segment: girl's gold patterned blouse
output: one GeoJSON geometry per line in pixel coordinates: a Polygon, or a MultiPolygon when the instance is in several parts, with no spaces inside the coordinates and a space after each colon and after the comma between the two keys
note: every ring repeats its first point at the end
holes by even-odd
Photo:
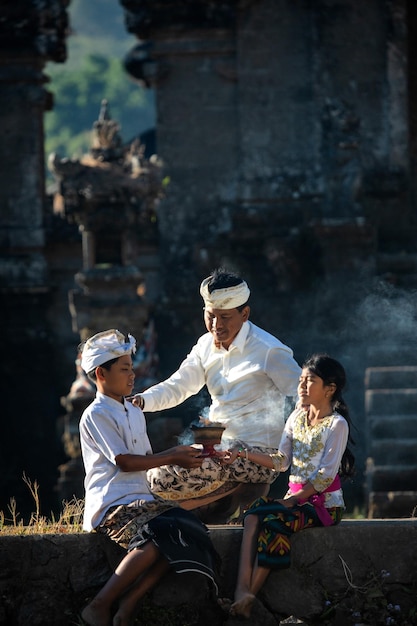
{"type": "MultiPolygon", "coordinates": [[[[288,419],[285,426],[278,452],[271,455],[275,471],[285,471],[291,464],[289,482],[304,484],[308,482],[312,483],[317,492],[321,492],[331,485],[339,470],[343,453],[346,447],[348,436],[348,425],[345,419],[336,412],[322,419],[312,427],[308,423],[308,411],[302,409],[295,409],[288,419]]],[[[342,490],[326,493],[326,506],[344,506],[342,490]]]]}

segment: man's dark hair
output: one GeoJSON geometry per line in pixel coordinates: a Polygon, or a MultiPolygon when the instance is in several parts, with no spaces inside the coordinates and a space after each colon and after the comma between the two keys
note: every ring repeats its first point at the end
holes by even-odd
{"type": "Polygon", "coordinates": [[[211,273],[210,280],[207,285],[209,293],[211,293],[216,289],[222,289],[235,286],[243,282],[243,279],[233,272],[229,271],[221,267],[216,269],[211,273]]]}
{"type": "MultiPolygon", "coordinates": [[[[210,277],[210,281],[208,282],[207,287],[210,294],[215,290],[220,289],[231,287],[238,285],[244,281],[239,275],[234,272],[230,271],[223,267],[213,270],[210,277]]],[[[248,305],[248,302],[236,308],[240,311],[248,305]]]]}

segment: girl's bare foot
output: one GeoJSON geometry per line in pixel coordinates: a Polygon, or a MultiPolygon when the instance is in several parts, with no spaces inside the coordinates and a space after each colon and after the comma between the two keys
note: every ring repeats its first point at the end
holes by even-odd
{"type": "Polygon", "coordinates": [[[231,615],[239,615],[246,618],[249,618],[254,600],[255,600],[255,596],[248,592],[237,595],[235,602],[231,605],[230,612],[231,615]]]}
{"type": "Polygon", "coordinates": [[[84,608],[81,614],[82,619],[90,626],[110,626],[110,614],[109,610],[101,605],[100,603],[93,600],[91,603],[84,608]]]}

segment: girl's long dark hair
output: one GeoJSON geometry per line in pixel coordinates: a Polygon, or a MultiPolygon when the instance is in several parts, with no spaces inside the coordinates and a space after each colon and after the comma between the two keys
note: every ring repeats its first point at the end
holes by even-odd
{"type": "Polygon", "coordinates": [[[349,429],[348,443],[342,457],[339,473],[341,477],[345,478],[354,475],[354,468],[355,458],[348,445],[354,445],[355,443],[351,435],[352,424],[348,408],[342,396],[342,392],[346,384],[346,374],[342,365],[336,360],[325,354],[314,354],[305,361],[302,367],[308,369],[323,380],[324,384],[328,385],[332,383],[336,385],[336,389],[333,395],[332,403],[335,410],[344,417],[348,425],[349,429]]]}

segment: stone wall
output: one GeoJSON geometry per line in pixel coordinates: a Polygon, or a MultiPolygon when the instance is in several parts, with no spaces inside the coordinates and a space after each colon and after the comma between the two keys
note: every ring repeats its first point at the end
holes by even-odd
{"type": "Polygon", "coordinates": [[[416,486],[417,464],[416,459],[417,439],[416,399],[417,367],[392,367],[369,368],[366,373],[366,395],[365,393],[368,432],[367,485],[368,517],[397,517],[399,512],[407,510],[411,512],[417,508],[417,495],[416,486]]]}
{"type": "MultiPolygon", "coordinates": [[[[417,575],[415,565],[417,557],[417,519],[359,521],[345,520],[337,527],[309,530],[295,535],[292,540],[292,564],[289,570],[272,573],[254,605],[250,622],[251,626],[277,626],[290,616],[301,620],[290,623],[314,624],[327,611],[328,617],[319,623],[331,626],[341,626],[361,623],[365,626],[377,626],[388,623],[409,626],[417,622],[417,575]],[[392,614],[396,621],[386,621],[392,614]]],[[[123,554],[122,550],[105,537],[92,534],[44,534],[29,536],[0,536],[0,624],[6,626],[68,626],[81,623],[79,615],[83,607],[104,583],[123,554]]],[[[149,626],[235,626],[243,621],[227,615],[217,606],[207,581],[197,576],[168,574],[141,604],[140,623],[149,626]]],[[[214,527],[210,528],[213,542],[221,558],[219,594],[223,597],[232,597],[235,581],[242,530],[240,526],[214,527]]]]}

